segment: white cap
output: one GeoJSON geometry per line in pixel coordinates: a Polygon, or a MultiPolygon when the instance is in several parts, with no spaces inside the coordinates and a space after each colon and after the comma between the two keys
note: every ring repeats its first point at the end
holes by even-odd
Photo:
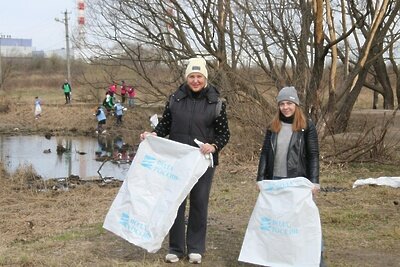
{"type": "Polygon", "coordinates": [[[195,57],[197,58],[193,58],[189,59],[189,62],[185,72],[185,78],[186,78],[192,73],[201,73],[207,80],[208,76],[208,72],[206,67],[206,63],[205,59],[200,57],[195,57]]]}

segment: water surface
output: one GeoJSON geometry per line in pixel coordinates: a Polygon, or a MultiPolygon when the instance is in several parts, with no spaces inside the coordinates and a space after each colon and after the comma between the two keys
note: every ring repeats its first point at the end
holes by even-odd
{"type": "MultiPolygon", "coordinates": [[[[118,137],[112,139],[101,136],[100,138],[80,137],[52,137],[48,139],[43,136],[0,136],[0,158],[9,172],[13,172],[20,166],[30,165],[35,169],[36,173],[45,179],[54,178],[64,178],[72,175],[76,175],[83,179],[101,178],[97,172],[103,161],[97,161],[96,158],[107,156],[112,156],[117,153],[121,157],[120,149],[124,144],[122,139],[118,137]],[[60,154],[57,153],[57,145],[60,145],[67,150],[60,154]],[[50,153],[44,153],[49,151],[50,149],[50,153]]],[[[121,160],[119,164],[108,161],[102,166],[100,172],[103,177],[113,177],[120,180],[124,179],[129,168],[130,164],[126,164],[126,160],[121,160]]]]}

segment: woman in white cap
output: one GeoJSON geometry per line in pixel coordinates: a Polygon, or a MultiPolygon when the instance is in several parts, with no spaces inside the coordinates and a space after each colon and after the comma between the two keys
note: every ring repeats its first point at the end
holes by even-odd
{"type": "MultiPolygon", "coordinates": [[[[169,98],[161,120],[157,125],[152,134],[163,137],[169,135],[169,139],[186,144],[198,147],[194,140],[196,139],[204,143],[200,148],[201,152],[205,154],[212,153],[214,165],[218,165],[218,153],[229,141],[230,135],[226,113],[226,105],[220,100],[218,90],[213,86],[207,83],[208,73],[206,66],[206,61],[202,58],[191,58],[185,72],[186,82],[179,87],[169,98]]],[[[169,252],[165,258],[165,262],[174,263],[187,255],[190,263],[201,263],[202,257],[205,252],[206,234],[209,196],[215,168],[209,167],[189,193],[190,206],[186,232],[185,220],[186,198],[178,209],[177,217],[169,233],[169,252]]],[[[148,133],[146,132],[141,135],[142,141],[148,133]]]]}
{"type": "MultiPolygon", "coordinates": [[[[296,88],[292,87],[285,87],[280,90],[276,99],[278,104],[278,109],[267,130],[264,141],[259,161],[257,181],[266,180],[274,180],[299,177],[305,177],[311,181],[314,185],[312,191],[315,195],[319,190],[319,148],[317,131],[313,122],[309,118],[308,120],[300,107],[300,103],[296,88]]],[[[321,266],[323,266],[323,260],[321,254],[321,266]]]]}

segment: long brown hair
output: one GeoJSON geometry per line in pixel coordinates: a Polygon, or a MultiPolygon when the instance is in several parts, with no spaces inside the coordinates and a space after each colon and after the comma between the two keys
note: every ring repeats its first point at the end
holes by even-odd
{"type": "MultiPolygon", "coordinates": [[[[306,128],[307,124],[306,116],[305,115],[301,108],[297,105],[296,104],[294,115],[294,119],[292,125],[292,130],[295,131],[299,131],[306,128]]],[[[277,133],[281,130],[280,112],[279,107],[278,110],[271,122],[270,126],[270,130],[273,132],[277,133]]]]}

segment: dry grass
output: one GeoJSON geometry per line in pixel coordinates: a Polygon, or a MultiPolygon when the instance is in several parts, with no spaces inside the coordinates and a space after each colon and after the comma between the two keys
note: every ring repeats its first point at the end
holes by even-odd
{"type": "MultiPolygon", "coordinates": [[[[126,242],[102,229],[102,222],[119,188],[90,183],[65,191],[44,190],[38,191],[37,188],[43,188],[43,182],[34,179],[35,175],[28,167],[11,176],[2,171],[0,179],[0,193],[8,197],[0,199],[1,210],[0,215],[0,265],[7,266],[167,266],[162,260],[167,248],[166,243],[157,254],[150,254],[126,242]]],[[[321,192],[316,200],[320,210],[326,250],[326,260],[329,266],[397,266],[400,232],[398,224],[398,215],[400,211],[398,189],[383,187],[363,187],[351,190],[352,183],[359,177],[388,175],[395,172],[395,167],[378,167],[374,165],[360,166],[347,166],[343,169],[323,166],[321,179],[326,191],[321,192]],[[332,188],[341,189],[335,192],[332,188]]],[[[204,259],[203,266],[248,266],[237,261],[246,226],[257,196],[254,181],[256,166],[255,162],[234,166],[225,160],[217,171],[213,185],[210,205],[207,253],[204,259]]],[[[186,262],[178,266],[187,266],[186,262]]]]}
{"type": "MultiPolygon", "coordinates": [[[[0,266],[170,266],[163,263],[163,257],[167,250],[166,243],[157,254],[150,254],[103,230],[102,225],[105,216],[119,188],[89,183],[64,191],[52,190],[52,183],[38,180],[34,170],[27,166],[12,174],[8,174],[0,163],[0,256],[0,266]]],[[[398,176],[398,166],[377,164],[321,165],[321,182],[323,189],[316,200],[320,210],[326,250],[326,260],[329,266],[398,266],[398,252],[400,248],[400,229],[398,224],[400,209],[399,189],[367,186],[351,190],[353,182],[359,178],[386,176],[398,176]]],[[[255,185],[258,155],[263,135],[262,131],[256,132],[236,119],[231,118],[230,123],[232,139],[221,155],[221,164],[214,179],[210,201],[207,252],[202,266],[249,266],[237,261],[246,227],[257,196],[255,185]]],[[[56,135],[79,135],[94,136],[94,130],[97,124],[93,113],[96,103],[75,103],[65,106],[61,89],[53,92],[33,89],[27,94],[22,91],[18,99],[19,90],[8,97],[12,99],[9,112],[0,114],[0,132],[7,134],[43,134],[49,131],[56,135]],[[34,121],[32,96],[39,94],[44,101],[42,118],[34,121]]],[[[107,126],[110,134],[117,133],[123,135],[124,139],[133,144],[138,143],[139,132],[150,129],[148,119],[150,115],[161,112],[162,108],[147,108],[137,107],[128,111],[124,119],[126,124],[121,128],[117,128],[110,122],[107,126]]],[[[186,260],[177,266],[189,266],[186,260]]]]}

